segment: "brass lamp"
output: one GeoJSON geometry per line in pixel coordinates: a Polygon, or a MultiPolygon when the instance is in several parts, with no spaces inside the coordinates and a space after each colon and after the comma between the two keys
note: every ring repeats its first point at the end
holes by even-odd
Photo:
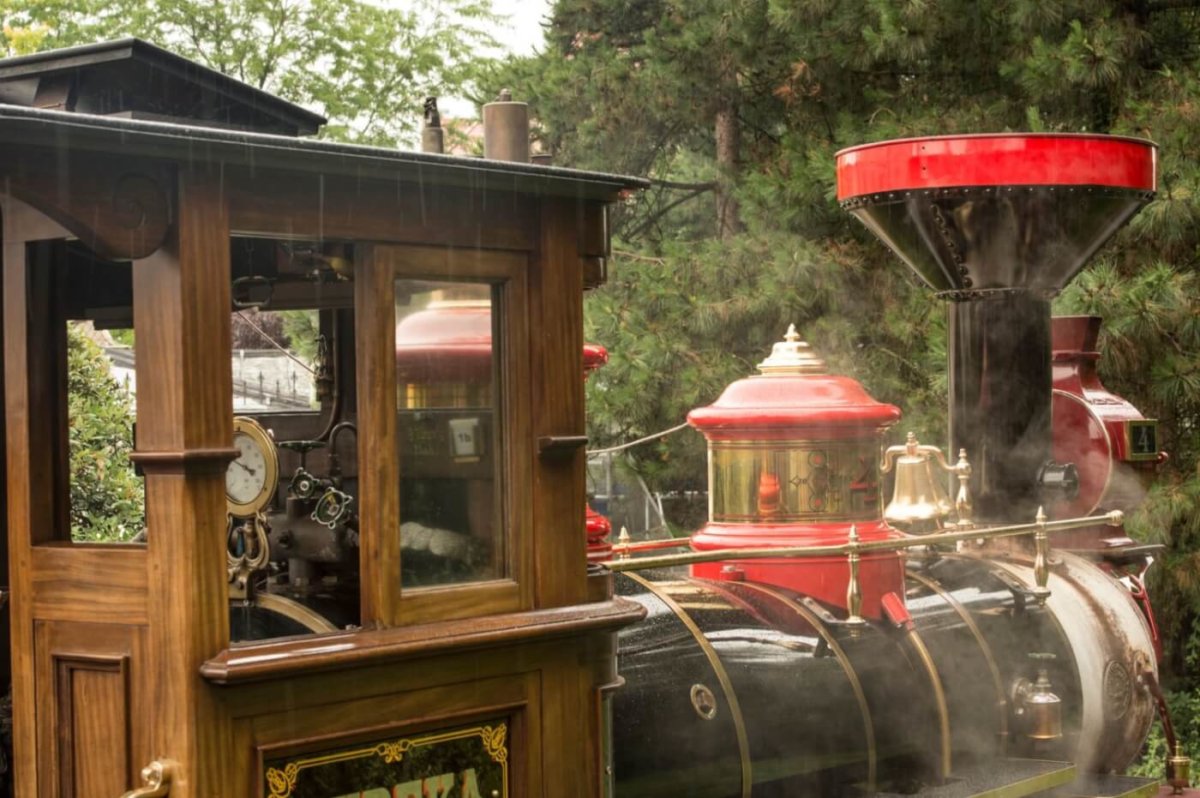
{"type": "Polygon", "coordinates": [[[1047,669],[1039,669],[1038,677],[1025,694],[1022,704],[1026,718],[1026,735],[1029,739],[1047,741],[1062,738],[1062,700],[1052,691],[1047,669]]]}
{"type": "MultiPolygon", "coordinates": [[[[1053,691],[1047,668],[1039,662],[1036,679],[1032,681],[1026,678],[1018,678],[1012,689],[1012,704],[1024,730],[1024,736],[1033,741],[1044,742],[1056,740],[1062,738],[1062,700],[1053,691]]],[[[1035,661],[1051,661],[1056,657],[1049,653],[1030,653],[1029,658],[1035,661]]]]}
{"type": "Polygon", "coordinates": [[[953,510],[957,511],[959,526],[965,529],[970,522],[970,502],[967,486],[971,471],[964,452],[960,452],[959,460],[954,466],[948,465],[939,447],[928,445],[921,445],[913,433],[909,431],[905,445],[887,448],[881,467],[883,474],[895,469],[893,497],[883,512],[887,522],[910,532],[928,531],[933,528],[940,527],[953,510]],[[954,506],[950,501],[939,478],[942,473],[955,473],[961,482],[954,506]]]}

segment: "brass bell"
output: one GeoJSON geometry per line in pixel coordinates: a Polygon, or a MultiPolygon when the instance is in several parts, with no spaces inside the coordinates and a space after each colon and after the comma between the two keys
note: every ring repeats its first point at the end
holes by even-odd
{"type": "Polygon", "coordinates": [[[913,433],[909,432],[905,445],[892,447],[886,450],[881,470],[885,473],[895,468],[894,496],[883,512],[885,521],[908,531],[921,531],[932,522],[938,524],[950,514],[953,508],[944,488],[940,484],[940,472],[935,467],[935,460],[945,471],[954,471],[946,465],[943,455],[937,447],[920,445],[913,433]]]}

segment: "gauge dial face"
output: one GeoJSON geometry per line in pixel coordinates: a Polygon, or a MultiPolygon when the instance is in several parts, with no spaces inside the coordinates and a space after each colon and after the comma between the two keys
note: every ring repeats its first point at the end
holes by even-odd
{"type": "Polygon", "coordinates": [[[266,506],[275,492],[278,476],[278,464],[274,445],[266,431],[253,419],[237,418],[234,422],[234,445],[238,455],[228,466],[225,480],[228,506],[230,514],[240,517],[252,516],[266,506]]]}

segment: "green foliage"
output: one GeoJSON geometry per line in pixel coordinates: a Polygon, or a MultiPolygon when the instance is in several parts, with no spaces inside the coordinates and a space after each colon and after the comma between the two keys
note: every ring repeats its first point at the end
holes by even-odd
{"type": "Polygon", "coordinates": [[[135,474],[131,463],[133,410],[130,395],[111,377],[108,361],[100,347],[79,327],[73,324],[68,326],[68,404],[70,495],[70,518],[73,541],[125,542],[141,532],[145,524],[143,482],[135,474]]]}
{"type": "Polygon", "coordinates": [[[90,0],[9,0],[0,6],[9,55],[136,35],[257,87],[323,113],[331,119],[322,136],[390,147],[413,135],[421,116],[423,96],[461,92],[487,60],[480,53],[496,45],[487,28],[495,21],[484,0],[425,0],[389,6],[363,0],[90,0]]]}
{"type": "MultiPolygon", "coordinates": [[[[1184,656],[1186,676],[1179,679],[1174,689],[1164,691],[1178,741],[1182,744],[1184,753],[1195,761],[1200,759],[1200,629],[1192,629],[1184,638],[1184,643],[1181,648],[1184,656]]],[[[1129,771],[1133,775],[1164,778],[1166,758],[1174,753],[1169,747],[1164,731],[1157,723],[1153,728],[1145,747],[1142,759],[1129,771]]],[[[1192,786],[1200,785],[1200,776],[1193,767],[1192,786]]]]}
{"type": "MultiPolygon", "coordinates": [[[[542,55],[510,63],[483,82],[489,90],[507,85],[532,102],[539,135],[563,164],[645,174],[656,184],[619,209],[612,219],[620,240],[610,264],[610,282],[587,299],[587,335],[610,349],[611,360],[588,384],[592,438],[601,446],[677,425],[689,409],[712,402],[729,381],[750,373],[792,321],[837,372],[854,375],[878,398],[898,404],[906,413],[896,435],[912,427],[928,441],[945,444],[945,337],[943,309],[893,256],[836,204],[834,155],[842,147],[903,136],[990,131],[1100,132],[1147,137],[1159,142],[1159,193],[1058,302],[1057,312],[1104,315],[1102,378],[1161,425],[1161,440],[1171,455],[1143,508],[1128,521],[1135,536],[1168,544],[1167,554],[1152,572],[1152,590],[1167,632],[1170,671],[1182,672],[1184,642],[1200,608],[1200,187],[1200,2],[1127,2],[1120,0],[739,0],[695,3],[687,0],[557,0],[542,55]],[[734,167],[718,166],[716,107],[721,98],[736,107],[741,139],[734,167]],[[717,242],[713,192],[722,181],[734,186],[744,232],[717,242]]],[[[632,451],[633,465],[655,490],[702,487],[705,470],[700,436],[686,431],[632,451]]]]}
{"type": "MultiPolygon", "coordinates": [[[[930,313],[919,288],[907,282],[879,278],[883,273],[864,269],[863,248],[854,243],[834,252],[792,233],[746,234],[722,241],[664,243],[661,256],[649,256],[618,248],[608,285],[589,299],[584,335],[609,347],[613,358],[589,380],[590,435],[602,445],[634,438],[680,423],[690,409],[712,402],[730,382],[753,372],[791,322],[798,326],[834,372],[859,376],[878,399],[924,408],[946,403],[938,346],[929,347],[928,339],[943,339],[943,316],[930,313]],[[875,323],[868,328],[857,322],[869,316],[875,323]]],[[[704,443],[696,433],[685,432],[635,450],[639,471],[659,489],[704,490],[704,443]]],[[[939,414],[925,418],[909,417],[905,425],[932,441],[941,435],[939,414]]]]}
{"type": "Polygon", "coordinates": [[[318,343],[320,336],[318,311],[300,310],[294,311],[283,311],[278,314],[282,319],[283,339],[286,343],[287,348],[309,364],[313,363],[317,360],[318,343]]]}

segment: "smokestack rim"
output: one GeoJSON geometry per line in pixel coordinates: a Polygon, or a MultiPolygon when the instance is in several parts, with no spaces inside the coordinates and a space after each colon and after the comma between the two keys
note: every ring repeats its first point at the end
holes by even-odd
{"type": "Polygon", "coordinates": [[[1103,134],[1058,133],[986,133],[905,138],[869,143],[842,149],[835,154],[838,202],[855,198],[899,192],[935,189],[996,186],[1087,186],[1124,188],[1148,193],[1156,190],[1157,143],[1147,139],[1103,134]]]}

